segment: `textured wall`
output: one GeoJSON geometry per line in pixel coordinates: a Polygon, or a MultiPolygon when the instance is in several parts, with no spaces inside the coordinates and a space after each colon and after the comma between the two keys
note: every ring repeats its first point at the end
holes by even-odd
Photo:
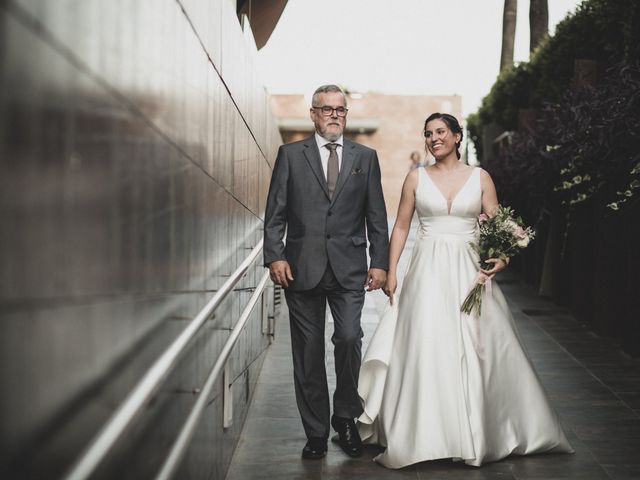
{"type": "MultiPolygon", "coordinates": [[[[58,478],[148,368],[262,237],[262,220],[271,167],[280,139],[253,65],[253,50],[245,40],[230,0],[47,1],[43,0],[0,0],[0,389],[0,478],[58,478]]],[[[263,270],[258,261],[199,334],[165,384],[97,473],[99,478],[148,478],[154,474],[197,397],[193,390],[200,387],[263,270]]],[[[220,379],[177,478],[222,478],[236,442],[268,340],[262,329],[262,307],[257,307],[231,358],[234,387],[234,425],[223,431],[220,379]]]]}

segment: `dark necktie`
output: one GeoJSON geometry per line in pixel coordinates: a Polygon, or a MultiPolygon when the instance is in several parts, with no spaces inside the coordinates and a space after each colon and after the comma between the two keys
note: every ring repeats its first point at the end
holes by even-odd
{"type": "Polygon", "coordinates": [[[324,146],[330,151],[327,168],[327,185],[329,193],[329,197],[332,198],[336,185],[339,171],[337,150],[338,144],[334,143],[329,143],[324,146]]]}

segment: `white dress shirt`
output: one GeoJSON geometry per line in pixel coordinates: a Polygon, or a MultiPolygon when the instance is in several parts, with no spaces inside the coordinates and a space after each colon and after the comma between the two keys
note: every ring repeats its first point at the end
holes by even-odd
{"type": "Polygon", "coordinates": [[[331,142],[321,136],[316,132],[315,135],[316,142],[318,146],[323,170],[324,171],[325,179],[327,178],[327,173],[328,161],[330,154],[330,150],[323,145],[334,143],[338,144],[336,151],[338,158],[338,167],[340,172],[342,159],[343,141],[343,136],[341,135],[335,142],[331,142]]]}

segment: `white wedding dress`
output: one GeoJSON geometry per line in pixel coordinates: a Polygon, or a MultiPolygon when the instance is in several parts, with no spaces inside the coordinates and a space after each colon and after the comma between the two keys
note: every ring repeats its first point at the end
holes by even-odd
{"type": "Polygon", "coordinates": [[[476,220],[481,210],[480,168],[474,170],[447,210],[447,201],[423,168],[419,168],[415,207],[419,218],[417,237],[398,301],[384,313],[364,357],[359,379],[359,392],[364,404],[364,412],[357,422],[364,443],[377,444],[387,448],[374,459],[388,468],[399,468],[422,461],[445,458],[461,459],[474,467],[513,454],[572,451],[538,378],[525,352],[504,296],[496,285],[484,295],[480,319],[460,313],[460,305],[472,286],[477,273],[477,256],[468,244],[476,236],[476,220]]]}

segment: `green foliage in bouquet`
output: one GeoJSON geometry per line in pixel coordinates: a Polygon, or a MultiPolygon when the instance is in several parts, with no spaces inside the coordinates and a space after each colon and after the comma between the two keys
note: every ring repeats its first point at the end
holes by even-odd
{"type": "MultiPolygon", "coordinates": [[[[490,263],[485,261],[492,258],[506,259],[513,257],[521,250],[527,247],[536,234],[530,227],[525,227],[522,218],[516,216],[512,208],[498,205],[492,216],[481,214],[478,218],[478,238],[476,242],[472,242],[471,245],[478,255],[481,269],[488,270],[494,266],[490,263]]],[[[461,306],[461,311],[469,315],[473,314],[477,316],[481,315],[482,296],[486,288],[486,282],[491,279],[480,271],[476,282],[461,306]]]]}
{"type": "Polygon", "coordinates": [[[495,258],[500,258],[504,259],[512,257],[521,249],[527,247],[531,240],[534,238],[535,234],[530,227],[525,227],[522,218],[516,215],[512,208],[507,206],[498,205],[492,217],[483,214],[478,218],[479,230],[479,237],[477,243],[471,243],[472,247],[479,255],[482,269],[488,269],[492,268],[492,264],[484,262],[488,259],[495,258]]]}

